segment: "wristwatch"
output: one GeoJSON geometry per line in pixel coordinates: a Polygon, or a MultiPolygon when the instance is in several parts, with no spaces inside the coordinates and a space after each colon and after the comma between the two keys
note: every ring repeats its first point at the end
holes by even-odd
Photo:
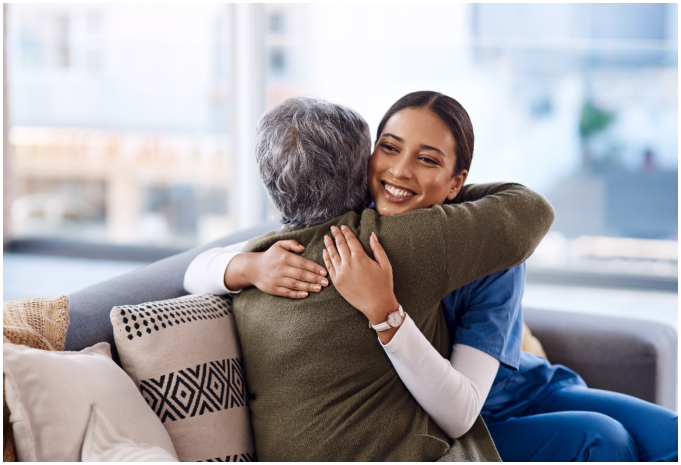
{"type": "Polygon", "coordinates": [[[388,314],[387,321],[374,325],[369,321],[369,327],[377,331],[383,331],[387,330],[391,328],[395,328],[400,326],[404,320],[405,316],[405,312],[400,304],[398,304],[398,309],[388,314]]]}

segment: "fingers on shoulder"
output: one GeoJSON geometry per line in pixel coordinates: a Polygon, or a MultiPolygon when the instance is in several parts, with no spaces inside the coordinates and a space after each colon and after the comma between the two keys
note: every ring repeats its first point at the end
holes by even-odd
{"type": "Polygon", "coordinates": [[[324,249],[323,252],[323,259],[327,269],[329,273],[329,277],[334,280],[335,280],[336,276],[336,272],[334,264],[330,256],[330,252],[326,249],[324,249]]]}
{"type": "Polygon", "coordinates": [[[375,256],[377,262],[381,265],[385,264],[390,265],[387,255],[385,251],[379,241],[375,233],[372,233],[370,240],[370,245],[374,253],[374,258],[375,256]]]}
{"type": "Polygon", "coordinates": [[[332,261],[338,258],[338,251],[334,242],[330,237],[325,235],[324,238],[325,246],[329,257],[332,261]]]}
{"type": "Polygon", "coordinates": [[[343,224],[340,228],[344,238],[347,243],[349,248],[354,255],[354,253],[365,252],[360,242],[355,235],[351,229],[344,225],[343,224]]]}
{"type": "Polygon", "coordinates": [[[288,254],[286,263],[291,267],[299,269],[301,271],[305,271],[317,274],[318,275],[325,276],[325,269],[314,262],[310,260],[293,254],[288,254]]]}
{"type": "Polygon", "coordinates": [[[290,251],[294,250],[298,253],[306,248],[300,244],[297,240],[293,239],[288,239],[286,240],[280,240],[274,244],[286,250],[290,251]]]}
{"type": "Polygon", "coordinates": [[[333,226],[331,228],[331,232],[334,237],[335,243],[339,250],[346,246],[346,240],[344,235],[341,229],[337,227],[333,226]]]}
{"type": "Polygon", "coordinates": [[[293,299],[301,299],[307,297],[308,293],[304,291],[298,291],[283,287],[276,288],[276,295],[287,297],[293,299]]]}

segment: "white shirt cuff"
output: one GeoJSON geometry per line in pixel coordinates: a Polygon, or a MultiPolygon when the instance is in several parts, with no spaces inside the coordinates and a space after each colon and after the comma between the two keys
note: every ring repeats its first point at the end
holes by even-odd
{"type": "Polygon", "coordinates": [[[391,339],[387,344],[383,344],[379,339],[385,351],[392,354],[396,353],[401,349],[404,344],[409,342],[413,336],[415,331],[420,332],[413,321],[405,311],[405,319],[391,339]]]}
{"type": "Polygon", "coordinates": [[[246,242],[223,248],[215,248],[205,251],[197,256],[190,264],[185,274],[184,283],[184,287],[189,293],[200,294],[211,294],[215,295],[236,294],[242,291],[233,291],[227,288],[224,283],[224,277],[226,269],[233,258],[240,253],[246,242]]]}

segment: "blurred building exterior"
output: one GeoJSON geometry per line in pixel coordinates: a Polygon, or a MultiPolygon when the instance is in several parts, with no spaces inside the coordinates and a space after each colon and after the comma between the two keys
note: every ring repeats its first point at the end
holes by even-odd
{"type": "MultiPolygon", "coordinates": [[[[581,253],[578,239],[597,242],[602,237],[632,238],[664,245],[678,240],[678,4],[492,4],[382,5],[266,4],[262,19],[265,108],[297,95],[317,96],[353,107],[366,117],[373,131],[392,102],[412,90],[435,89],[458,99],[470,113],[476,132],[476,149],[469,182],[517,180],[544,194],[556,207],[557,219],[544,249],[537,251],[536,266],[617,267],[678,277],[677,256],[626,252],[635,242],[618,243],[610,255],[581,253]]],[[[7,8],[7,63],[14,191],[12,222],[15,237],[63,237],[124,243],[194,245],[226,234],[240,227],[232,205],[239,201],[238,156],[235,152],[235,54],[234,10],[230,5],[13,4],[7,8]]],[[[277,214],[270,203],[256,215],[264,220],[277,214]]]]}

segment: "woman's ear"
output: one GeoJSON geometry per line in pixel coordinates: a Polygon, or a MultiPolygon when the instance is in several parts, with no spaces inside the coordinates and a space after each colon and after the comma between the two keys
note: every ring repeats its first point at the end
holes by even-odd
{"type": "Polygon", "coordinates": [[[446,198],[451,201],[456,197],[463,186],[467,178],[468,170],[462,170],[462,172],[453,176],[451,180],[449,193],[446,198]]]}

